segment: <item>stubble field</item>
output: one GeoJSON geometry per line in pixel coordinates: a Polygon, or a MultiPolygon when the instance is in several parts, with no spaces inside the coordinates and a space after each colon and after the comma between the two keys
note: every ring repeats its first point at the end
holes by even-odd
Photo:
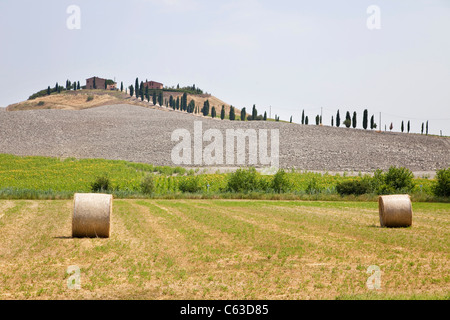
{"type": "Polygon", "coordinates": [[[115,200],[112,218],[112,231],[110,239],[76,239],[71,237],[71,221],[73,204],[71,200],[0,200],[0,299],[283,299],[448,299],[450,291],[449,262],[449,238],[450,204],[414,203],[413,225],[409,228],[392,229],[379,227],[377,204],[373,202],[244,201],[235,200],[115,200]],[[371,290],[366,285],[368,278],[375,275],[367,273],[368,267],[376,265],[380,270],[380,288],[371,290]],[[67,282],[74,277],[66,272],[69,266],[77,266],[80,270],[79,276],[81,289],[70,289],[67,282]]]}

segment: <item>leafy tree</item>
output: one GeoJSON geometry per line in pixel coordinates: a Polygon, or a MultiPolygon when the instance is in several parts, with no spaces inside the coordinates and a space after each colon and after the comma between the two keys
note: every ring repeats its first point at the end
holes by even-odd
{"type": "Polygon", "coordinates": [[[432,188],[433,189],[433,193],[437,196],[448,197],[450,196],[450,168],[438,170],[436,173],[436,181],[432,188]]]}
{"type": "Polygon", "coordinates": [[[234,121],[235,119],[235,111],[233,106],[231,105],[230,107],[229,120],[234,121]]]}
{"type": "Polygon", "coordinates": [[[357,124],[357,115],[356,110],[353,114],[352,123],[352,127],[355,128],[356,128],[357,124]]]}
{"type": "Polygon", "coordinates": [[[289,180],[288,174],[282,169],[279,169],[275,175],[274,174],[271,186],[274,191],[278,193],[283,193],[288,191],[291,187],[291,183],[289,180]]]}
{"type": "Polygon", "coordinates": [[[220,118],[222,119],[220,120],[224,120],[225,116],[225,107],[226,106],[222,105],[221,114],[220,118]]]}
{"type": "Polygon", "coordinates": [[[363,128],[366,130],[368,127],[368,111],[366,108],[363,113],[363,128]]]}

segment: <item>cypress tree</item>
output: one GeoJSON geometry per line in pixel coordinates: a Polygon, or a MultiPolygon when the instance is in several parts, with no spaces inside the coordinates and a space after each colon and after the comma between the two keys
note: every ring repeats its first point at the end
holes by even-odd
{"type": "Polygon", "coordinates": [[[245,107],[241,109],[241,121],[245,121],[246,119],[246,111],[245,107]]]}
{"type": "Polygon", "coordinates": [[[368,111],[366,108],[363,113],[363,128],[366,130],[368,126],[368,111]]]}
{"type": "Polygon", "coordinates": [[[408,119],[407,128],[407,133],[410,133],[410,122],[408,119]]]}
{"type": "Polygon", "coordinates": [[[290,123],[292,123],[292,114],[290,117],[290,123]]]}
{"type": "Polygon", "coordinates": [[[308,125],[309,121],[308,116],[306,116],[305,119],[305,125],[308,125]]]}
{"type": "Polygon", "coordinates": [[[214,118],[216,117],[216,111],[214,106],[213,105],[211,112],[211,117],[214,118]]]}
{"type": "Polygon", "coordinates": [[[76,91],[77,89],[77,85],[75,81],[73,84],[73,90],[76,91]]]}
{"type": "Polygon", "coordinates": [[[374,115],[372,115],[370,121],[370,129],[372,130],[376,127],[374,126],[375,124],[374,119],[374,115]]]}
{"type": "Polygon", "coordinates": [[[402,121],[401,124],[401,131],[403,134],[404,130],[404,121],[402,121]]]}
{"type": "Polygon", "coordinates": [[[133,97],[134,93],[134,89],[133,85],[131,85],[129,86],[130,92],[130,96],[133,97]]]}
{"type": "Polygon", "coordinates": [[[421,133],[423,136],[424,130],[424,123],[422,123],[421,129],[421,133]]]}
{"type": "Polygon", "coordinates": [[[318,114],[315,119],[316,123],[316,125],[319,125],[320,121],[320,117],[318,114]]]}
{"type": "Polygon", "coordinates": [[[96,78],[97,77],[94,77],[93,82],[93,89],[97,89],[96,78]]]}
{"type": "Polygon", "coordinates": [[[331,127],[335,126],[334,125],[334,118],[332,115],[331,122],[331,127]]]}
{"type": "Polygon", "coordinates": [[[177,97],[175,105],[177,110],[181,109],[180,108],[180,102],[179,97],[177,97]]]}
{"type": "Polygon", "coordinates": [[[255,105],[253,105],[252,112],[252,120],[256,120],[257,116],[257,110],[255,105]]]}
{"type": "Polygon", "coordinates": [[[145,88],[145,96],[148,102],[150,102],[150,100],[149,89],[147,85],[145,88]]]}
{"type": "Polygon", "coordinates": [[[351,118],[349,111],[347,111],[346,114],[346,118],[344,122],[344,124],[347,128],[351,128],[350,127],[352,123],[351,118]]]}
{"type": "Polygon", "coordinates": [[[267,121],[267,112],[265,111],[264,113],[263,120],[266,121],[267,121]]]}
{"type": "Polygon", "coordinates": [[[77,90],[80,90],[81,88],[79,80],[77,83],[77,90]]]}
{"type": "Polygon", "coordinates": [[[357,124],[357,115],[356,110],[353,114],[352,123],[353,128],[356,128],[357,124]]]}
{"type": "Polygon", "coordinates": [[[302,114],[302,119],[301,122],[303,126],[305,123],[305,114],[303,109],[302,114]]]}
{"type": "Polygon", "coordinates": [[[162,106],[163,106],[163,94],[161,90],[159,93],[158,102],[159,100],[159,105],[162,106]]]}
{"type": "Polygon", "coordinates": [[[340,127],[340,114],[338,109],[336,116],[336,126],[339,127],[340,127]]]}
{"type": "Polygon", "coordinates": [[[105,79],[104,89],[106,90],[107,88],[107,80],[105,79]]]}
{"type": "Polygon", "coordinates": [[[427,119],[426,126],[426,135],[428,135],[428,134],[429,130],[428,132],[429,126],[428,125],[428,121],[427,119]]]}
{"type": "Polygon", "coordinates": [[[153,105],[156,105],[157,103],[157,97],[156,92],[157,91],[153,90],[152,99],[153,105]]]}
{"type": "Polygon", "coordinates": [[[230,107],[229,120],[234,121],[235,119],[235,111],[233,106],[231,105],[230,107]]]}
{"type": "Polygon", "coordinates": [[[223,104],[221,111],[221,117],[220,115],[222,121],[223,119],[224,121],[225,115],[225,108],[223,104]]]}
{"type": "Polygon", "coordinates": [[[47,95],[50,95],[51,93],[50,85],[49,87],[48,85],[47,91],[47,95]]]}
{"type": "Polygon", "coordinates": [[[121,82],[121,88],[120,89],[122,93],[123,91],[123,82],[121,82]]]}
{"type": "Polygon", "coordinates": [[[136,98],[138,98],[139,92],[140,91],[138,78],[136,78],[135,83],[135,89],[134,87],[136,94],[136,98]]]}

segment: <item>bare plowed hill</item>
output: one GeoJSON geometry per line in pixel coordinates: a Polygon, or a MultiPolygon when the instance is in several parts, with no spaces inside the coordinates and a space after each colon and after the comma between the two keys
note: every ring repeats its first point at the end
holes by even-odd
{"type": "MultiPolygon", "coordinates": [[[[280,166],[286,168],[295,168],[305,170],[338,171],[356,171],[368,172],[378,168],[386,169],[393,165],[407,167],[414,171],[431,171],[450,166],[450,139],[443,137],[368,131],[324,126],[302,125],[277,122],[246,122],[222,120],[200,117],[167,109],[160,110],[131,105],[118,104],[79,110],[31,110],[16,112],[2,112],[0,118],[0,152],[18,155],[34,155],[66,157],[118,159],[162,165],[175,165],[171,159],[172,148],[179,143],[171,141],[172,132],[176,129],[188,129],[193,135],[194,121],[202,121],[203,132],[208,129],[218,129],[225,135],[225,129],[279,129],[280,143],[280,166]]],[[[204,147],[211,142],[204,142],[204,147]]]]}

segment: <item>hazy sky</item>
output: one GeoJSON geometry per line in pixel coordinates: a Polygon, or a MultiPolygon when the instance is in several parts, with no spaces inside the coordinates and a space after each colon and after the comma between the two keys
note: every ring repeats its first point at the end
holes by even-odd
{"type": "Polygon", "coordinates": [[[24,100],[33,93],[57,82],[64,84],[67,79],[85,84],[85,79],[94,75],[123,81],[125,86],[134,84],[135,78],[159,81],[167,85],[194,85],[239,108],[256,106],[260,113],[271,111],[287,121],[292,114],[294,122],[299,122],[304,108],[312,123],[322,107],[324,124],[330,124],[331,117],[339,109],[343,118],[345,111],[357,111],[361,127],[362,112],[366,107],[377,121],[381,111],[383,125],[394,121],[394,131],[400,130],[400,120],[411,120],[412,132],[418,132],[423,121],[430,120],[430,133],[450,135],[450,0],[347,0],[285,1],[241,0],[237,1],[185,0],[140,0],[122,1],[42,0],[38,1],[0,0],[0,107],[24,100]],[[71,4],[80,7],[80,29],[69,30],[66,22],[70,15],[66,11],[71,4]],[[372,15],[366,11],[371,4],[380,7],[380,29],[368,30],[367,21],[372,15]]]}

